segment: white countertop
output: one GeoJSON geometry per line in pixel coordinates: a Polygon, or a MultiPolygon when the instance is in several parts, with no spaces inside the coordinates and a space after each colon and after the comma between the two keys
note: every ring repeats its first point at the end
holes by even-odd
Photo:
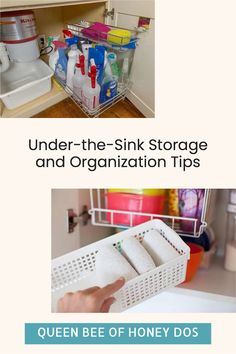
{"type": "Polygon", "coordinates": [[[131,313],[205,313],[203,312],[210,313],[236,313],[236,298],[213,294],[209,293],[186,289],[180,288],[172,288],[161,293],[131,308],[124,312],[131,313]]]}

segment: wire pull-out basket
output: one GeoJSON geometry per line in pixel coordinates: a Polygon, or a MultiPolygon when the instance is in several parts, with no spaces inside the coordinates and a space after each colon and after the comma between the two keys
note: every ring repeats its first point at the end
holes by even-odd
{"type": "Polygon", "coordinates": [[[142,243],[146,233],[151,230],[157,230],[168,244],[172,246],[178,253],[177,257],[170,261],[148,272],[138,276],[127,282],[122,289],[115,294],[117,300],[111,308],[110,312],[121,312],[157,294],[166,289],[177,285],[181,283],[185,280],[187,263],[190,253],[189,248],[182,240],[175,231],[160,220],[154,220],[139,225],[114,235],[52,260],[52,311],[56,313],[57,302],[64,294],[68,292],[81,290],[96,285],[96,255],[103,246],[107,245],[111,245],[122,252],[122,243],[125,238],[134,236],[142,243]]]}

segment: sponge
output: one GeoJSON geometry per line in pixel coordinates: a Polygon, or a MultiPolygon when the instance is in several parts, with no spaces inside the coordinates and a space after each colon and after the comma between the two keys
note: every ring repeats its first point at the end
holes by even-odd
{"type": "Polygon", "coordinates": [[[108,42],[115,44],[121,45],[125,45],[129,44],[129,43],[131,39],[131,32],[127,30],[120,29],[116,29],[108,32],[107,38],[108,42]]]}

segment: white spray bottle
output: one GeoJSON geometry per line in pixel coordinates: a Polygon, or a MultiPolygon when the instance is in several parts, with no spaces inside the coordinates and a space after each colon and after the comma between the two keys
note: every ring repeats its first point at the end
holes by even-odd
{"type": "Polygon", "coordinates": [[[69,52],[68,53],[67,73],[66,85],[72,90],[73,88],[73,79],[75,68],[78,53],[77,46],[78,45],[71,45],[71,48],[69,52]]]}
{"type": "Polygon", "coordinates": [[[79,57],[79,61],[76,65],[75,69],[75,73],[73,79],[73,92],[81,101],[82,99],[82,87],[84,83],[86,77],[85,74],[85,59],[84,55],[81,54],[79,57]]]}
{"type": "Polygon", "coordinates": [[[98,84],[96,79],[97,71],[94,59],[90,59],[90,71],[89,78],[86,79],[82,87],[82,100],[85,106],[91,111],[97,108],[99,105],[100,89],[101,91],[100,85],[98,84]]]}
{"type": "Polygon", "coordinates": [[[89,48],[93,47],[91,46],[93,45],[89,44],[85,43],[87,44],[82,44],[82,51],[85,57],[85,74],[88,75],[88,66],[89,68],[88,60],[89,52],[89,48]]]}

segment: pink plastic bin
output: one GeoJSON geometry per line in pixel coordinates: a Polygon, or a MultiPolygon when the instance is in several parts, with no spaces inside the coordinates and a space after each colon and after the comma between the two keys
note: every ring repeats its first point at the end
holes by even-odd
{"type": "MultiPolygon", "coordinates": [[[[121,193],[111,193],[107,192],[107,208],[113,210],[126,211],[139,212],[155,214],[163,214],[165,205],[166,197],[162,195],[163,196],[152,196],[140,195],[121,193]]],[[[130,214],[123,214],[113,213],[113,223],[119,225],[130,225],[130,214]]],[[[145,222],[150,220],[150,217],[146,216],[137,215],[133,215],[133,219],[132,226],[138,225],[145,222]]],[[[107,212],[107,220],[111,223],[111,213],[107,212]]]]}

